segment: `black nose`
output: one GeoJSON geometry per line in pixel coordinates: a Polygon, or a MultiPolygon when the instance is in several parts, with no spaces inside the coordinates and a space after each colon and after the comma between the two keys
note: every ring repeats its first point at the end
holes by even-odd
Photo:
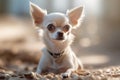
{"type": "Polygon", "coordinates": [[[63,37],[63,32],[57,32],[57,33],[59,37],[63,37]]]}

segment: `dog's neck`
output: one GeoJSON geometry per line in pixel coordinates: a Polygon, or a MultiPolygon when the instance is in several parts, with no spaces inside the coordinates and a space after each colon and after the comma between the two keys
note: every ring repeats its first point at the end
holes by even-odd
{"type": "Polygon", "coordinates": [[[60,53],[64,51],[69,48],[70,48],[70,44],[72,43],[74,36],[71,34],[68,38],[67,40],[63,41],[52,40],[46,35],[44,35],[44,42],[48,50],[53,53],[60,53]]]}

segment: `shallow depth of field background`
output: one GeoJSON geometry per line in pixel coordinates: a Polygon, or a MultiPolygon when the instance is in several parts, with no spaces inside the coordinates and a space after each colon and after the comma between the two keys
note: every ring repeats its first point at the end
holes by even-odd
{"type": "MultiPolygon", "coordinates": [[[[61,12],[65,13],[67,9],[69,9],[74,8],[74,7],[83,5],[84,6],[84,10],[85,16],[81,25],[77,30],[73,32],[76,37],[74,43],[73,41],[72,47],[74,51],[82,61],[85,66],[89,68],[99,68],[111,66],[119,66],[120,64],[120,13],[120,1],[118,0],[68,0],[30,0],[32,2],[36,4],[42,8],[47,10],[49,12],[47,13],[56,12],[61,12]]],[[[45,46],[42,42],[42,38],[38,36],[38,29],[35,29],[35,26],[32,25],[32,21],[30,16],[29,13],[29,0],[4,0],[0,0],[0,66],[4,65],[4,55],[9,55],[9,51],[15,55],[17,54],[21,54],[23,56],[18,58],[18,59],[25,58],[27,58],[22,60],[34,61],[33,60],[34,58],[36,62],[37,63],[39,59],[39,55],[41,54],[41,49],[45,46]],[[25,54],[30,54],[31,56],[29,57],[25,54]]],[[[10,60],[15,57],[10,55],[10,57],[7,57],[6,62],[10,60]]],[[[16,63],[19,64],[19,63],[20,62],[16,63]]]]}

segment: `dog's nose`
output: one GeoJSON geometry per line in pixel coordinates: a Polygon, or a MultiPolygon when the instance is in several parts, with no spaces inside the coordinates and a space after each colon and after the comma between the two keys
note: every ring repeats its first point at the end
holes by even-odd
{"type": "Polygon", "coordinates": [[[63,37],[63,32],[57,32],[57,33],[59,37],[63,37]]]}

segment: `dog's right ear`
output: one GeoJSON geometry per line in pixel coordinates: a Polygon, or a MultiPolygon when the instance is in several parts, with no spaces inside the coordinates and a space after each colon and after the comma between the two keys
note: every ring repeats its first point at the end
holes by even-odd
{"type": "Polygon", "coordinates": [[[30,3],[30,13],[33,19],[34,23],[36,26],[40,25],[43,21],[45,15],[47,15],[47,11],[42,9],[36,5],[31,2],[30,3]]]}

